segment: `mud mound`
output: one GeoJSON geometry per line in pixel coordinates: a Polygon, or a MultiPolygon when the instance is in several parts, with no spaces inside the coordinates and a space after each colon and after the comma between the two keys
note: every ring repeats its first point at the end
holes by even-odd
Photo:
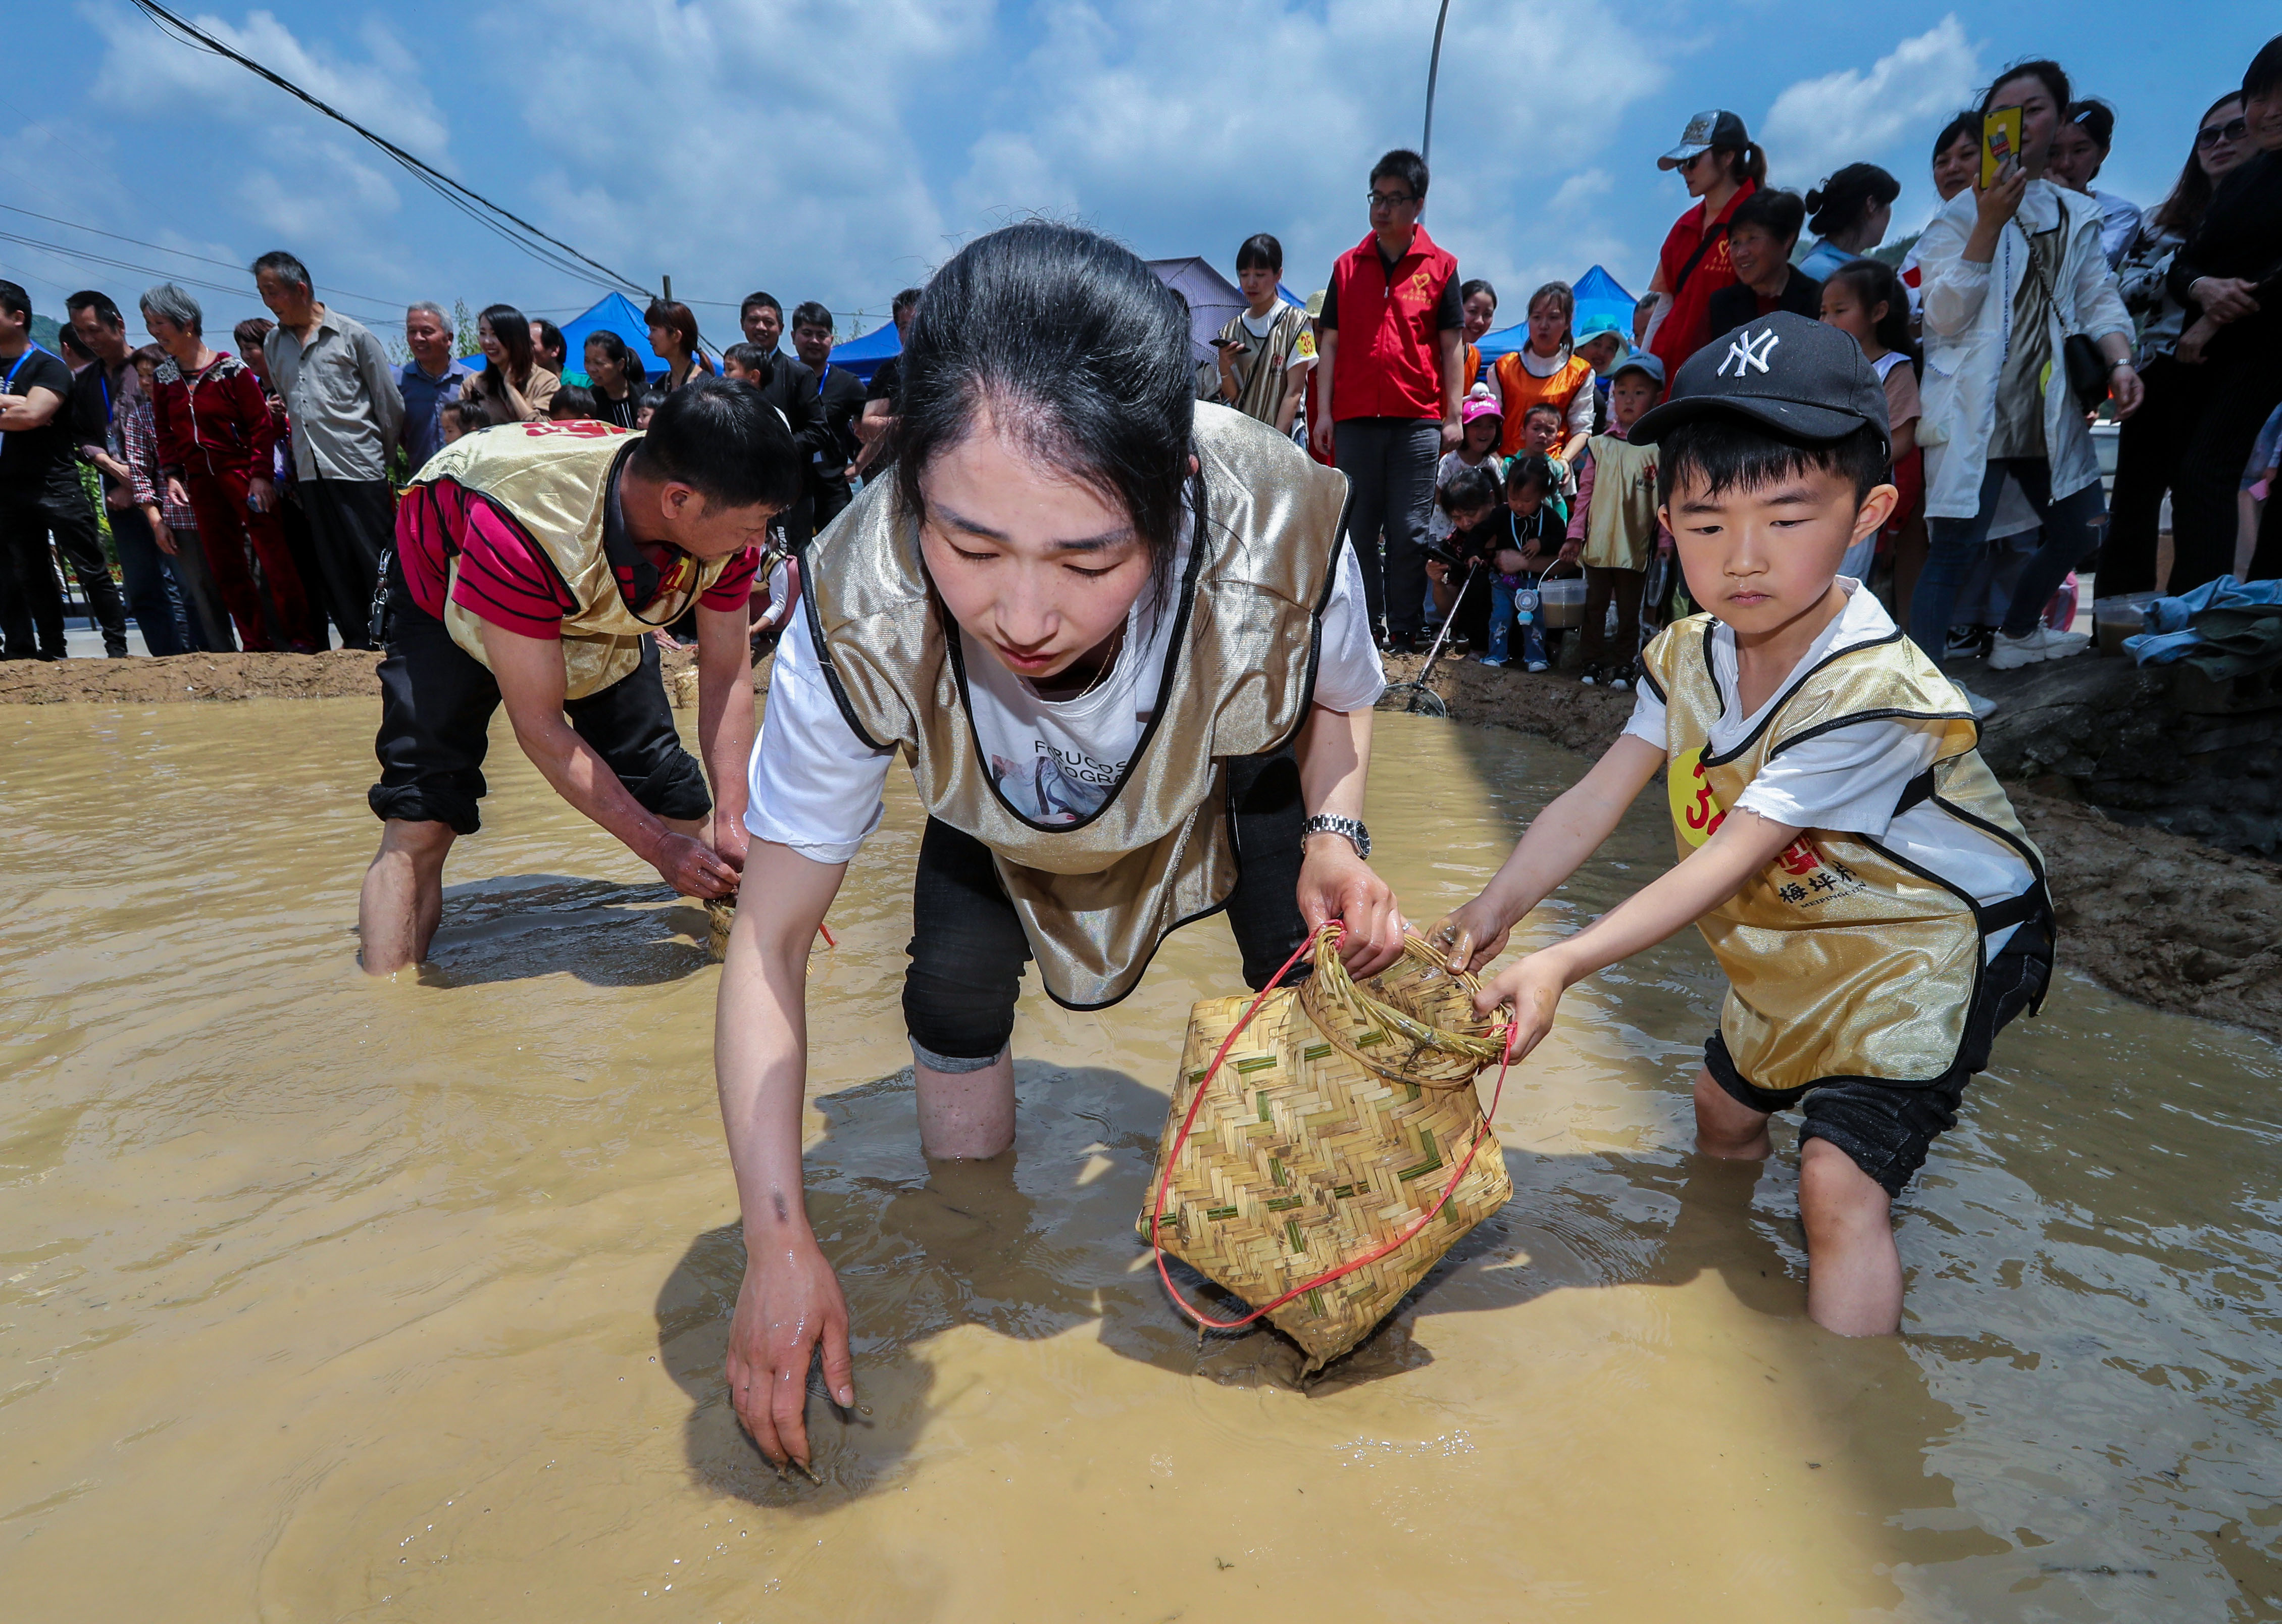
{"type": "Polygon", "coordinates": [[[131,705],[211,700],[378,696],[377,654],[344,649],[316,655],[278,653],[191,654],[174,657],[66,660],[50,663],[25,660],[0,663],[0,705],[80,702],[131,705]]]}
{"type": "MultiPolygon", "coordinates": [[[[2054,798],[2013,781],[2006,787],[2025,826],[2045,854],[2061,926],[2061,958],[2119,994],[2164,1009],[2240,1025],[2270,1037],[2282,1038],[2282,865],[2224,851],[2154,828],[2121,824],[2090,805],[2054,798]]],[[[1632,695],[1582,687],[1572,678],[1444,662],[1432,683],[1455,720],[1523,730],[1587,754],[1598,754],[1620,734],[1632,708],[1632,695]]],[[[1386,661],[1391,680],[1413,678],[1423,660],[1398,656],[1386,661]]]]}

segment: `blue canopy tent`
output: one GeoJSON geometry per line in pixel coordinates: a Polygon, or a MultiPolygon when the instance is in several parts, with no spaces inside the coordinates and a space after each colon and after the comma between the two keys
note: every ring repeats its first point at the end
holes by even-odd
{"type": "MultiPolygon", "coordinates": [[[[1635,301],[1603,267],[1595,264],[1572,285],[1577,306],[1572,331],[1584,333],[1611,326],[1629,338],[1635,301]]],[[[1526,321],[1486,334],[1479,344],[1486,366],[1527,344],[1528,334],[1526,321]]]]}
{"type": "Polygon", "coordinates": [[[891,320],[867,334],[834,346],[829,356],[832,363],[853,373],[868,386],[874,373],[884,361],[901,354],[900,331],[891,320]]]}
{"type": "Polygon", "coordinates": [[[584,371],[583,356],[586,340],[594,331],[609,330],[617,334],[641,362],[649,379],[654,382],[667,371],[667,362],[649,347],[642,312],[623,295],[613,291],[577,318],[563,326],[567,365],[575,371],[584,371]]]}

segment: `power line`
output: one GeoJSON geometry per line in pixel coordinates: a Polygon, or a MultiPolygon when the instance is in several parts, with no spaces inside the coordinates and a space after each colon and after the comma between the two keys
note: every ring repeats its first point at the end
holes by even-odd
{"type": "Polygon", "coordinates": [[[353,131],[384,152],[439,197],[475,221],[552,268],[586,282],[597,280],[580,266],[602,274],[602,284],[649,296],[653,291],[594,260],[431,167],[268,67],[190,24],[152,0],[131,0],[133,4],[163,30],[182,42],[231,60],[353,131]],[[551,247],[542,247],[500,223],[503,221],[551,247]]]}
{"type": "MultiPolygon", "coordinates": [[[[0,202],[1,210],[127,244],[225,268],[250,276],[248,263],[224,260],[133,237],[0,202]]],[[[363,301],[387,308],[397,303],[393,299],[331,287],[334,297],[363,301]]]]}
{"type": "MultiPolygon", "coordinates": [[[[106,256],[74,249],[11,232],[0,231],[0,240],[42,251],[73,262],[109,268],[252,299],[256,296],[242,283],[232,286],[175,270],[139,265],[106,256]]],[[[361,295],[335,295],[353,301],[364,302],[361,295]]],[[[383,305],[392,312],[394,307],[383,305]]]]}

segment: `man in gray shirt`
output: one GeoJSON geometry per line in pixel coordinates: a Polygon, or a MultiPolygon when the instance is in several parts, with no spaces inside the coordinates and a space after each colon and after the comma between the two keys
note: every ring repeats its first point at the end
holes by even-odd
{"type": "Polygon", "coordinates": [[[403,429],[404,406],[389,357],[369,330],[315,299],[308,271],[295,256],[281,251],[262,255],[252,267],[261,299],[278,322],[262,343],[272,380],[285,403],[291,427],[296,479],[317,557],[327,609],[349,647],[371,648],[369,627],[382,558],[393,536],[393,505],[387,470],[403,429]]]}

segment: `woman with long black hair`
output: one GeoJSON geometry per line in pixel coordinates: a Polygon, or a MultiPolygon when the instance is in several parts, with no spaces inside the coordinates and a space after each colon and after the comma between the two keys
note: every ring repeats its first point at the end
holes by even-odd
{"type": "Polygon", "coordinates": [[[2137,360],[2146,392],[2143,407],[2120,428],[2109,527],[2097,573],[2097,588],[2103,597],[2154,590],[2162,505],[2188,447],[2205,390],[2192,346],[2188,358],[2179,354],[2187,312],[2166,284],[2177,251],[2200,224],[2219,181],[2255,151],[2249,140],[2239,91],[2232,91],[2211,105],[2199,120],[2185,165],[2170,194],[2145,217],[2119,270],[2120,291],[2127,310],[2140,321],[2137,360]]]}
{"type": "Polygon", "coordinates": [[[702,353],[698,326],[694,314],[687,306],[678,301],[653,299],[644,315],[651,350],[667,361],[667,372],[656,380],[656,386],[668,393],[683,386],[694,375],[712,373],[715,369],[702,353]]]}
{"type": "Polygon", "coordinates": [[[559,375],[538,364],[529,320],[515,307],[497,303],[480,313],[477,324],[478,341],[487,364],[462,387],[462,399],[477,404],[493,425],[542,420],[560,384],[559,375]]]}
{"type": "Polygon", "coordinates": [[[589,334],[583,346],[583,357],[599,419],[628,430],[637,427],[639,403],[648,380],[644,364],[620,336],[605,328],[589,334]]]}
{"type": "Polygon", "coordinates": [[[807,1460],[802,1404],[818,1343],[831,1397],[853,1403],[847,1307],[803,1208],[807,952],[850,860],[877,822],[892,758],[905,756],[929,816],[918,859],[904,1011],[913,1049],[920,1147],[931,1158],[993,1158],[1013,1144],[1015,1094],[1009,1043],[1025,961],[1065,1007],[1098,1009],[1125,998],[1170,929],[1224,908],[1253,986],[1263,986],[1322,921],[1342,920],[1350,969],[1373,975],[1399,955],[1402,929],[1392,893],[1368,866],[1362,813],[1373,703],[1384,685],[1353,550],[1338,545],[1347,484],[1264,423],[1194,399],[1189,321],[1171,293],[1132,252],[1085,229],[1035,221],[976,238],[935,273],[906,342],[894,478],[873,482],[806,555],[803,608],[780,643],[751,773],[750,847],[719,994],[716,1048],[720,1097],[742,1206],[748,1264],[731,1331],[726,1368],[736,1411],[771,1459],[807,1460]]]}

